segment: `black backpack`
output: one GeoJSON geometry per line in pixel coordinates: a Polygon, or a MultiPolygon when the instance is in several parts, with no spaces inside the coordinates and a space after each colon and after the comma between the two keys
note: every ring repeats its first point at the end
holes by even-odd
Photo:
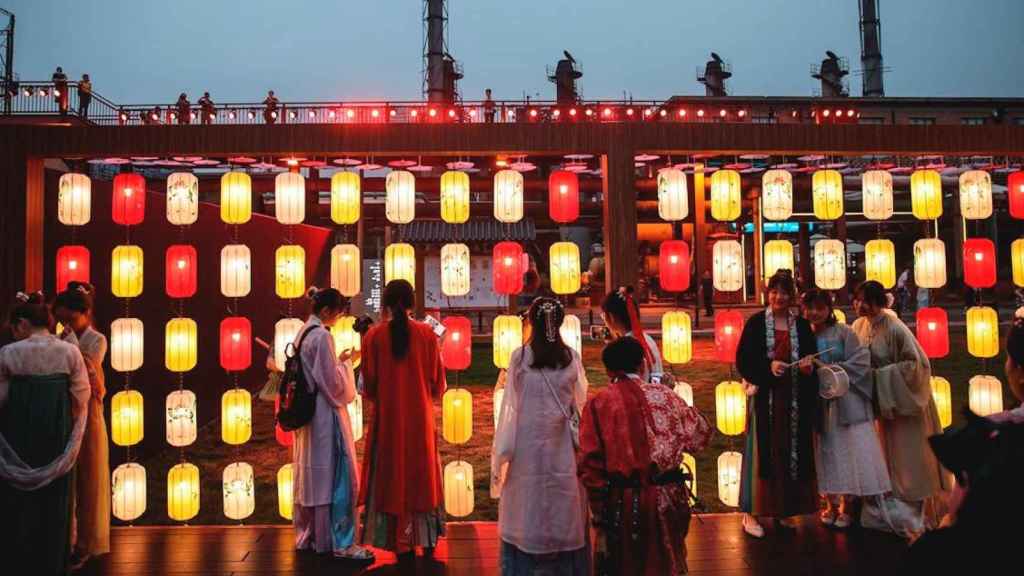
{"type": "Polygon", "coordinates": [[[279,408],[276,418],[277,422],[284,431],[293,431],[307,425],[312,419],[315,411],[317,391],[316,385],[311,392],[303,369],[300,352],[300,348],[305,337],[318,327],[314,326],[306,331],[294,346],[290,345],[291,349],[290,355],[286,349],[287,357],[283,374],[278,388],[279,408]]]}

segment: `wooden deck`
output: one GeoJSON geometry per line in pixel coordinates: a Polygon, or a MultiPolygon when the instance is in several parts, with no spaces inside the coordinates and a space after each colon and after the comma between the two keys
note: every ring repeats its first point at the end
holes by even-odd
{"type": "MultiPolygon", "coordinates": [[[[433,561],[417,558],[415,566],[398,566],[393,555],[379,551],[375,565],[362,567],[305,552],[294,552],[292,529],[282,526],[193,527],[144,527],[114,528],[112,536],[112,554],[90,563],[79,575],[159,575],[172,574],[184,576],[243,575],[329,575],[367,574],[380,575],[413,574],[487,576],[499,574],[499,543],[494,523],[454,523],[449,525],[449,536],[439,547],[433,561]]],[[[694,519],[688,541],[691,575],[821,575],[835,576],[861,574],[876,576],[901,573],[905,544],[896,537],[864,530],[841,533],[822,528],[813,518],[806,518],[798,528],[769,529],[765,540],[755,541],[742,534],[739,514],[703,515],[694,519]]]]}

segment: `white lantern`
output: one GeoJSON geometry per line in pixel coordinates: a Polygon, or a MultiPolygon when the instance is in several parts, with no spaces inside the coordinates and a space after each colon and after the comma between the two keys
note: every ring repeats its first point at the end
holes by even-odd
{"type": "Polygon", "coordinates": [[[230,244],[221,249],[221,292],[225,297],[234,298],[244,297],[248,295],[251,289],[251,253],[249,248],[242,244],[230,244]]]}
{"type": "Polygon", "coordinates": [[[223,473],[223,491],[224,513],[227,518],[234,520],[242,520],[248,517],[255,511],[255,486],[253,468],[249,464],[242,462],[228,464],[223,473]]]}
{"type": "Polygon", "coordinates": [[[474,494],[473,467],[466,461],[454,461],[445,466],[444,473],[444,498],[445,508],[448,514],[454,517],[464,517],[470,515],[474,508],[474,494]]]}
{"type": "Polygon", "coordinates": [[[385,183],[386,192],[385,210],[388,221],[397,224],[405,224],[411,222],[415,216],[416,193],[415,188],[415,177],[410,171],[396,170],[388,173],[385,183]]]}
{"type": "Polygon", "coordinates": [[[144,466],[130,462],[118,466],[112,473],[111,486],[112,491],[111,506],[111,511],[114,517],[122,521],[129,522],[138,518],[146,511],[147,497],[146,474],[144,466]]]}
{"type": "Polygon", "coordinates": [[[970,170],[961,174],[959,179],[960,189],[960,206],[964,218],[971,220],[985,219],[990,217],[993,212],[992,185],[990,176],[987,172],[979,170],[970,170]]]}
{"type": "Polygon", "coordinates": [[[581,322],[579,318],[572,314],[566,314],[560,327],[560,335],[564,343],[582,356],[582,341],[581,322]]]}
{"type": "Polygon", "coordinates": [[[120,318],[112,322],[111,329],[110,355],[112,368],[119,372],[129,372],[137,370],[143,364],[144,338],[143,321],[137,318],[120,318]]]}
{"type": "Polygon", "coordinates": [[[186,172],[174,172],[167,178],[167,219],[169,223],[176,225],[189,225],[195,223],[198,217],[199,196],[198,179],[193,174],[186,172]]]}
{"type": "Polygon", "coordinates": [[[946,264],[945,249],[943,241],[938,239],[924,239],[914,242],[914,283],[921,288],[942,288],[946,283],[946,264]]]}
{"type": "Polygon", "coordinates": [[[713,283],[715,289],[724,292],[731,292],[741,290],[745,273],[742,247],[738,241],[732,240],[720,240],[714,243],[713,252],[713,283]]]}
{"type": "Polygon", "coordinates": [[[342,295],[350,297],[359,293],[361,289],[361,261],[359,247],[354,244],[340,244],[333,247],[331,251],[331,286],[339,291],[342,295]]]}
{"type": "Polygon", "coordinates": [[[176,390],[167,395],[165,404],[166,412],[166,437],[168,444],[174,447],[184,447],[193,444],[197,437],[197,402],[195,394],[188,390],[176,390]]]}
{"type": "Polygon", "coordinates": [[[837,290],[843,287],[846,281],[845,246],[842,241],[831,239],[824,239],[818,241],[815,245],[814,251],[815,283],[817,287],[826,290],[837,290]]]}
{"type": "Polygon", "coordinates": [[[278,222],[288,225],[301,224],[305,216],[305,179],[301,174],[294,172],[285,172],[277,175],[275,179],[275,214],[278,222]]]}
{"type": "Polygon", "coordinates": [[[91,216],[91,181],[88,176],[78,173],[68,173],[62,175],[59,180],[58,203],[58,219],[60,223],[67,225],[83,225],[89,223],[91,216]]]}
{"type": "Polygon", "coordinates": [[[279,370],[283,370],[287,357],[291,355],[293,351],[290,345],[294,343],[296,337],[304,324],[301,320],[294,318],[278,320],[275,325],[274,340],[274,362],[279,370]]]}
{"type": "Polygon", "coordinates": [[[979,416],[986,417],[1003,411],[1002,384],[996,377],[985,375],[976,375],[969,380],[969,409],[979,416]]]}
{"type": "Polygon", "coordinates": [[[762,211],[765,218],[769,220],[779,221],[789,219],[792,214],[793,201],[792,180],[792,175],[786,170],[775,169],[766,171],[762,178],[762,211]]]}
{"type": "Polygon", "coordinates": [[[718,488],[719,498],[725,506],[737,507],[739,504],[739,498],[742,468],[742,454],[732,451],[727,451],[720,455],[717,462],[718,466],[718,488]]]}
{"type": "Polygon", "coordinates": [[[888,220],[893,214],[893,182],[891,173],[884,170],[872,170],[865,172],[862,176],[862,192],[863,212],[866,218],[873,220],[888,220]]]}
{"type": "Polygon", "coordinates": [[[494,216],[498,221],[506,223],[514,223],[520,221],[523,217],[524,189],[524,183],[522,174],[513,170],[501,170],[495,174],[494,179],[493,204],[494,208],[494,216]]]}
{"type": "Polygon", "coordinates": [[[657,180],[658,190],[658,202],[659,218],[668,221],[679,221],[685,219],[688,215],[688,191],[686,175],[683,171],[675,168],[666,168],[659,171],[657,180]]]}
{"type": "Polygon", "coordinates": [[[452,297],[463,296],[469,293],[470,287],[470,252],[467,245],[459,243],[452,243],[443,245],[440,255],[442,293],[446,296],[452,297]]]}
{"type": "Polygon", "coordinates": [[[693,390],[691,385],[685,382],[678,381],[674,387],[674,393],[682,399],[689,406],[694,406],[693,390]]]}

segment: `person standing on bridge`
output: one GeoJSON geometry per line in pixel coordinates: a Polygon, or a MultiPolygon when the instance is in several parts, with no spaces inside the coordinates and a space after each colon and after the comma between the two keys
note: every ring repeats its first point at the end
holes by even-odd
{"type": "Polygon", "coordinates": [[[267,96],[263,102],[264,108],[263,116],[266,124],[273,124],[277,122],[279,102],[273,90],[269,90],[267,96]]]}
{"type": "Polygon", "coordinates": [[[61,115],[66,115],[68,110],[68,86],[67,77],[62,68],[58,66],[52,76],[52,81],[54,85],[54,99],[58,106],[61,115]]]}
{"type": "Polygon", "coordinates": [[[88,74],[83,74],[81,80],[78,85],[79,107],[78,113],[81,118],[86,120],[88,117],[88,111],[92,98],[92,85],[88,74]]]}
{"type": "Polygon", "coordinates": [[[206,125],[211,124],[216,114],[215,105],[210,96],[210,94],[207,90],[197,102],[200,107],[201,120],[201,124],[206,125]]]}
{"type": "Polygon", "coordinates": [[[191,105],[187,96],[186,93],[181,93],[175,105],[177,111],[178,123],[183,125],[191,123],[191,105]]]}

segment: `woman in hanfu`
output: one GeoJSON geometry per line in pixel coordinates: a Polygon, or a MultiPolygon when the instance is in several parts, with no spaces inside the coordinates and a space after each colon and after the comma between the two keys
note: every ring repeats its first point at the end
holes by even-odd
{"type": "Polygon", "coordinates": [[[633,337],[640,343],[644,351],[644,364],[640,374],[645,381],[659,382],[664,374],[664,370],[660,351],[653,337],[645,333],[639,315],[639,308],[634,297],[634,288],[630,286],[625,286],[606,294],[601,306],[601,316],[609,330],[614,338],[633,337]]]}

